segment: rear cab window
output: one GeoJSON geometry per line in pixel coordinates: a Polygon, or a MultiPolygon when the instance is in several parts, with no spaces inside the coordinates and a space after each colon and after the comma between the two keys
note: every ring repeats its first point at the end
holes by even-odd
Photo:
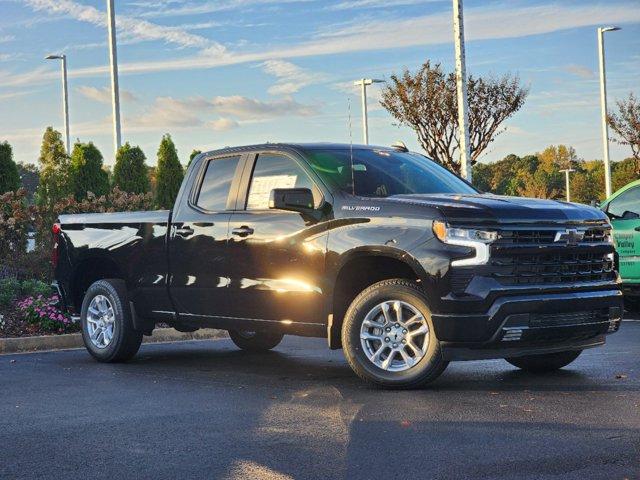
{"type": "Polygon", "coordinates": [[[226,210],[231,186],[234,179],[241,156],[236,156],[226,157],[209,160],[206,169],[195,203],[197,207],[207,211],[217,212],[226,210]]]}

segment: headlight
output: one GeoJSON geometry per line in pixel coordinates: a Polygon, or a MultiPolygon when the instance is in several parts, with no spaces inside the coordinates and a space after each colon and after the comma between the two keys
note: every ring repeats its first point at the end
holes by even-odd
{"type": "Polygon", "coordinates": [[[476,253],[474,257],[454,260],[451,263],[452,266],[460,266],[479,265],[486,264],[489,259],[489,244],[497,239],[497,232],[485,230],[447,227],[445,223],[440,221],[433,221],[433,234],[443,243],[474,248],[476,253]]]}

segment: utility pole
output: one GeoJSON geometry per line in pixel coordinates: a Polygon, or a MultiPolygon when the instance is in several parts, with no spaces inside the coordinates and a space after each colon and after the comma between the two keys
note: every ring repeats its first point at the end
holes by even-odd
{"type": "Polygon", "coordinates": [[[461,177],[470,182],[472,179],[469,128],[467,84],[464,39],[463,6],[463,0],[453,0],[453,17],[456,72],[457,97],[460,146],[461,177]]]}
{"type": "Polygon", "coordinates": [[[567,202],[570,202],[570,178],[569,174],[575,171],[575,170],[571,168],[566,168],[568,169],[561,169],[560,172],[564,172],[565,174],[566,188],[566,196],[567,202]]]}
{"type": "Polygon", "coordinates": [[[361,92],[363,123],[363,142],[365,145],[369,144],[368,125],[367,93],[367,86],[376,83],[384,83],[384,80],[372,79],[367,79],[363,78],[363,79],[353,82],[355,86],[361,86],[361,92]]]}
{"type": "Polygon", "coordinates": [[[609,154],[609,144],[607,114],[606,85],[604,39],[603,32],[620,30],[619,27],[612,26],[610,27],[599,27],[597,31],[598,39],[599,62],[600,84],[601,110],[601,120],[603,151],[603,156],[605,175],[605,184],[606,198],[610,197],[612,193],[611,180],[611,170],[609,154]]]}
{"type": "Polygon", "coordinates": [[[108,20],[109,49],[110,57],[111,77],[112,99],[113,128],[114,140],[114,151],[115,149],[114,159],[121,144],[120,106],[119,95],[119,88],[117,58],[116,31],[114,0],[107,0],[108,20]]]}
{"type": "Polygon", "coordinates": [[[63,111],[65,135],[65,141],[66,151],[69,156],[71,152],[70,143],[69,111],[68,94],[67,69],[66,56],[65,54],[59,55],[55,55],[51,54],[44,58],[48,60],[61,60],[62,87],[63,95],[63,111]]]}

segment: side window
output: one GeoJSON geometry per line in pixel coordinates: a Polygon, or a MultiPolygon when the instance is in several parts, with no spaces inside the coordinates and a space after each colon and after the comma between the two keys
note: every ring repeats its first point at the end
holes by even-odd
{"type": "Polygon", "coordinates": [[[262,154],[257,157],[252,176],[247,203],[247,210],[255,210],[268,209],[268,204],[271,190],[277,188],[308,188],[313,190],[314,186],[311,180],[305,171],[293,160],[286,156],[274,154],[262,154]]]}
{"type": "Polygon", "coordinates": [[[226,210],[227,199],[229,194],[230,187],[233,180],[240,156],[229,157],[216,159],[209,161],[196,202],[198,207],[211,211],[221,211],[226,210]]]}
{"type": "Polygon", "coordinates": [[[635,187],[623,193],[609,203],[607,211],[612,218],[640,218],[640,187],[635,187]]]}

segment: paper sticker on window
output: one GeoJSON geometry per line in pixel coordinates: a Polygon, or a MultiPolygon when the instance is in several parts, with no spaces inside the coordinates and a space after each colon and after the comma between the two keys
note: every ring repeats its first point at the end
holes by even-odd
{"type": "Polygon", "coordinates": [[[294,188],[297,180],[297,175],[274,175],[270,176],[253,177],[250,190],[247,205],[247,209],[267,209],[271,191],[276,188],[294,188]]]}

